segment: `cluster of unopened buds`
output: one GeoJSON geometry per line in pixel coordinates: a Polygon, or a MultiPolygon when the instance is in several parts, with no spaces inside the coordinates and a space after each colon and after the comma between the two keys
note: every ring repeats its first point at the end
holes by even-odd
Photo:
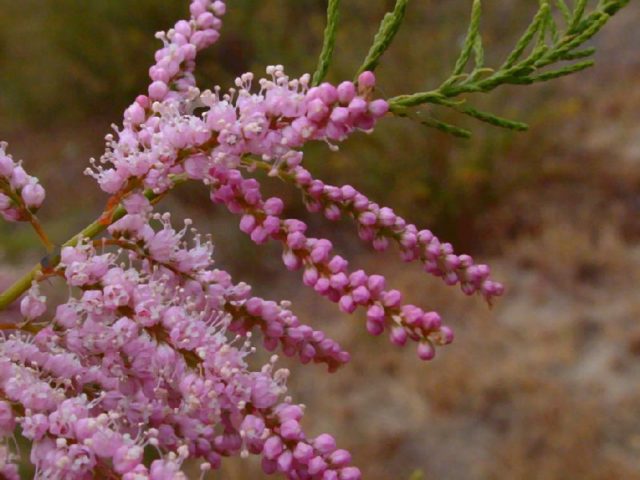
{"type": "MultiPolygon", "coordinates": [[[[259,245],[273,240],[282,246],[282,260],[288,270],[302,270],[302,282],[349,314],[361,306],[366,312],[366,328],[372,336],[386,332],[396,346],[416,341],[419,358],[433,359],[436,346],[450,344],[454,335],[438,314],[404,302],[401,292],[388,287],[383,276],[349,268],[348,261],[334,252],[330,240],[309,236],[305,222],[283,217],[284,203],[279,197],[264,198],[253,172],[259,168],[301,189],[307,208],[334,221],[345,215],[356,221],[359,237],[379,251],[396,242],[403,260],[420,262],[425,271],[470,294],[479,293],[489,300],[502,293],[502,286],[490,280],[488,267],[475,264],[469,255],[455,255],[450,244],[440,242],[429,230],[420,230],[350,186],[327,186],[302,166],[302,148],[308,141],[324,141],[333,149],[355,131],[370,132],[389,109],[386,101],[374,98],[375,78],[372,72],[361,73],[356,82],[311,85],[310,75],[289,79],[281,66],[267,67],[267,78],[256,81],[251,73],[242,75],[230,91],[196,89],[194,71],[196,54],[217,40],[225,5],[222,1],[193,0],[190,19],[157,36],[164,42],[150,70],[151,85],[125,112],[123,126],[107,137],[107,153],[87,171],[111,197],[92,234],[75,236],[38,274],[20,304],[22,318],[0,338],[0,437],[0,478],[17,479],[17,453],[8,441],[17,425],[32,445],[30,459],[41,479],[120,478],[124,480],[164,480],[186,478],[182,468],[186,461],[198,461],[204,476],[227,456],[261,454],[264,473],[279,473],[292,480],[356,480],[362,476],[346,450],[339,449],[331,435],[307,436],[299,425],[305,408],[286,396],[287,370],[275,368],[277,355],[256,372],[246,360],[255,349],[255,336],[260,335],[265,349],[308,362],[323,363],[332,371],[349,361],[349,354],[324,333],[302,323],[286,303],[254,297],[248,284],[232,282],[227,272],[214,268],[212,239],[195,232],[189,220],[177,231],[168,213],[154,213],[154,202],[179,182],[195,179],[210,188],[211,200],[240,216],[240,229],[259,245]],[[68,299],[54,308],[40,290],[40,281],[60,276],[69,288],[68,299]]],[[[33,213],[45,197],[43,188],[6,154],[2,143],[0,157],[0,212],[9,220],[20,219],[21,208],[33,213]]]]}
{"type": "Polygon", "coordinates": [[[7,146],[6,142],[0,142],[0,215],[7,221],[13,222],[27,220],[30,214],[35,212],[42,204],[45,198],[45,190],[39,182],[37,178],[27,174],[20,162],[15,162],[11,156],[6,153],[7,146]]]}

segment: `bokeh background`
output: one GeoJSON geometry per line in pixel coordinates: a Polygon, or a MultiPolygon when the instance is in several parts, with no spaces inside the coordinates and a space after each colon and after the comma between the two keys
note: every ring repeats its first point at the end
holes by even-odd
{"type": "MultiPolygon", "coordinates": [[[[403,119],[385,119],[373,135],[358,134],[334,154],[321,144],[310,147],[305,160],[315,175],[334,183],[349,183],[494,267],[495,276],[507,285],[507,294],[490,311],[480,299],[467,297],[422,274],[419,267],[401,265],[394,254],[374,256],[357,239],[353,227],[308,217],[315,233],[330,237],[357,265],[383,272],[417,304],[439,310],[457,332],[457,340],[428,365],[417,361],[414,351],[397,351],[385,340],[366,335],[362,316],[348,317],[299,285],[298,275],[282,269],[277,248],[257,248],[237,230],[237,219],[211,206],[205,190],[192,186],[181,187],[166,205],[180,217],[191,217],[216,240],[218,263],[271,299],[289,298],[304,321],[327,330],[353,353],[352,365],[330,376],[317,366],[292,367],[291,393],[308,406],[307,427],[311,433],[332,432],[352,453],[368,479],[406,479],[420,469],[424,479],[640,479],[640,58],[640,3],[632,2],[591,42],[598,48],[596,68],[543,86],[504,88],[469,100],[491,112],[530,123],[529,133],[506,132],[436,110],[441,118],[473,129],[472,140],[460,140],[403,119]]],[[[82,172],[91,156],[100,156],[104,136],[146,82],[146,72],[158,43],[152,35],[185,15],[187,0],[0,0],[0,136],[47,188],[49,199],[39,215],[58,243],[95,217],[105,198],[82,172]]],[[[267,64],[282,63],[294,76],[314,69],[324,24],[324,0],[235,0],[230,3],[221,41],[200,61],[200,86],[227,85],[243,71],[263,72],[267,64]]],[[[410,4],[405,24],[379,69],[379,91],[384,97],[432,88],[448,75],[465,32],[470,0],[416,0],[410,4]]],[[[336,58],[328,80],[350,79],[367,50],[380,18],[394,3],[389,0],[352,0],[344,2],[336,58]]],[[[487,2],[482,26],[489,65],[498,63],[530,18],[537,2],[526,0],[487,2]]],[[[0,224],[0,287],[38,258],[39,248],[26,227],[0,224]]],[[[264,478],[255,462],[232,460],[214,478],[239,480],[264,478]]],[[[275,182],[271,185],[289,200],[289,215],[307,218],[296,193],[275,182]]]]}

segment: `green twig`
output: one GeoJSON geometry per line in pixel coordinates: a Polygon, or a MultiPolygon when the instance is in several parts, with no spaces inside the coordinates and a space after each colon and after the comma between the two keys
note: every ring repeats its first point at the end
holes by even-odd
{"type": "Polygon", "coordinates": [[[339,8],[340,0],[329,0],[327,11],[327,24],[324,33],[323,45],[316,70],[313,76],[312,85],[319,85],[326,76],[331,60],[335,46],[338,22],[339,22],[339,8]]]}
{"type": "MultiPolygon", "coordinates": [[[[588,58],[595,52],[594,48],[578,49],[599,32],[612,15],[628,4],[630,0],[601,0],[596,8],[587,14],[587,0],[576,0],[571,10],[565,0],[553,0],[565,22],[564,31],[558,27],[551,10],[550,0],[540,0],[540,5],[531,22],[500,67],[494,69],[484,68],[484,54],[479,28],[481,13],[481,0],[473,0],[471,18],[465,41],[449,77],[435,90],[397,96],[389,99],[390,111],[395,114],[406,113],[407,109],[429,103],[444,106],[481,121],[504,128],[521,131],[527,128],[525,124],[503,118],[488,112],[482,112],[465,104],[459,97],[466,94],[491,91],[502,85],[525,85],[544,82],[575,73],[593,66],[594,62],[588,58]],[[551,69],[545,68],[559,63],[586,59],[585,60],[551,69]],[[466,73],[470,61],[474,64],[470,72],[466,73]]],[[[461,136],[459,131],[436,121],[430,121],[424,124],[461,136]]]]}
{"type": "Polygon", "coordinates": [[[387,13],[384,17],[374,38],[373,44],[361,66],[357,71],[356,76],[365,71],[374,71],[378,64],[381,56],[389,47],[398,31],[404,18],[407,6],[409,0],[397,0],[394,8],[392,12],[387,13]]]}

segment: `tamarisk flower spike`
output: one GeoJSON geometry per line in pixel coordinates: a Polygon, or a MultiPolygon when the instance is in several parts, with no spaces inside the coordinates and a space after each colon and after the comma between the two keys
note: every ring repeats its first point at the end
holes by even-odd
{"type": "MultiPolygon", "coordinates": [[[[0,476],[16,479],[18,459],[6,441],[17,425],[32,444],[30,457],[38,478],[157,480],[187,478],[182,467],[187,460],[199,461],[202,474],[221,465],[222,457],[260,455],[264,472],[296,480],[359,480],[362,474],[331,435],[308,436],[301,426],[304,408],[286,395],[289,370],[276,368],[276,354],[256,369],[249,366],[259,334],[266,351],[278,351],[303,363],[323,363],[332,372],[349,361],[349,353],[319,330],[303,323],[291,310],[289,301],[274,302],[255,296],[246,283],[234,283],[228,273],[214,266],[212,239],[197,232],[188,218],[181,229],[174,228],[170,214],[155,212],[150,198],[157,200],[174,186],[176,177],[198,181],[209,187],[211,200],[240,216],[240,229],[256,243],[280,242],[285,268],[302,271],[302,282],[349,314],[361,307],[366,313],[365,328],[372,336],[386,333],[395,346],[415,342],[419,359],[432,360],[438,346],[450,343],[454,336],[438,314],[404,302],[401,291],[389,288],[383,276],[349,268],[349,261],[334,253],[331,241],[309,236],[304,222],[284,216],[285,204],[279,197],[263,198],[259,179],[249,177],[257,166],[294,184],[303,191],[307,208],[333,221],[346,214],[356,221],[360,237],[379,251],[396,241],[404,261],[419,260],[425,270],[468,294],[479,292],[488,300],[502,293],[502,287],[489,279],[489,267],[474,264],[471,257],[456,254],[427,230],[420,230],[349,186],[327,186],[302,167],[304,146],[311,141],[323,141],[332,150],[356,132],[371,133],[390,108],[387,101],[374,98],[376,77],[364,70],[354,82],[312,84],[310,74],[291,79],[280,64],[266,67],[266,77],[256,80],[252,72],[239,76],[230,90],[197,88],[194,73],[198,52],[217,41],[226,7],[221,0],[191,0],[188,18],[156,36],[164,44],[155,54],[148,87],[124,112],[122,126],[106,137],[105,154],[86,171],[110,197],[102,217],[65,244],[46,266],[21,279],[6,298],[26,292],[20,303],[21,322],[0,337],[0,438],[0,476]],[[48,275],[61,276],[69,288],[68,298],[55,306],[39,287],[48,275]],[[144,462],[147,447],[158,452],[156,460],[144,462]]],[[[44,198],[44,189],[5,153],[6,145],[0,143],[0,214],[10,220],[30,220],[44,198]]]]}

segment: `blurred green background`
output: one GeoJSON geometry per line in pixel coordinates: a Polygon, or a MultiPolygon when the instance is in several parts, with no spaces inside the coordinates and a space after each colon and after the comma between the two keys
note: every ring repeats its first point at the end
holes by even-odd
{"type": "MultiPolygon", "coordinates": [[[[507,284],[507,294],[491,312],[479,299],[468,299],[421,274],[419,267],[400,266],[392,254],[375,257],[358,241],[352,226],[308,218],[295,192],[274,181],[268,186],[288,199],[288,214],[307,219],[315,233],[327,235],[360,266],[384,272],[421,306],[438,309],[457,332],[457,341],[430,364],[418,364],[413,352],[397,352],[383,339],[367,338],[360,317],[347,318],[308,291],[299,291],[297,276],[282,270],[276,247],[256,248],[236,230],[237,220],[212,207],[205,190],[191,185],[180,188],[166,206],[215,236],[219,264],[269,298],[291,298],[298,313],[308,322],[326,329],[353,352],[353,364],[331,377],[314,367],[293,367],[292,393],[309,405],[307,425],[311,433],[335,432],[341,444],[352,450],[367,479],[402,479],[421,468],[425,479],[640,479],[640,294],[640,93],[639,4],[633,1],[591,42],[598,48],[596,68],[546,85],[502,88],[490,94],[470,97],[472,103],[497,114],[530,123],[529,133],[511,133],[435,109],[440,118],[472,129],[474,138],[463,141],[404,119],[385,119],[373,135],[357,134],[335,153],[322,144],[310,146],[304,160],[313,173],[331,183],[351,183],[373,198],[495,266],[496,276],[507,284]]],[[[111,124],[120,121],[122,111],[147,84],[147,70],[158,43],[152,35],[185,15],[187,0],[0,0],[0,138],[10,141],[10,149],[47,188],[48,200],[40,215],[53,237],[60,243],[97,215],[105,198],[82,172],[91,156],[99,156],[111,124]]],[[[324,0],[234,0],[229,6],[220,42],[201,57],[198,80],[202,87],[227,86],[243,71],[263,72],[266,65],[282,63],[291,76],[314,70],[324,26],[324,0]]],[[[416,0],[410,3],[407,20],[378,70],[380,95],[390,96],[436,87],[448,75],[465,32],[470,0],[416,0]]],[[[381,0],[344,0],[336,52],[328,81],[350,79],[364,56],[382,15],[395,3],[381,0]]],[[[532,0],[487,1],[482,26],[488,65],[498,64],[537,7],[532,0]]],[[[26,227],[0,224],[0,286],[38,257],[38,246],[26,227]]],[[[230,461],[216,478],[237,479],[262,478],[253,462],[230,461]]]]}

